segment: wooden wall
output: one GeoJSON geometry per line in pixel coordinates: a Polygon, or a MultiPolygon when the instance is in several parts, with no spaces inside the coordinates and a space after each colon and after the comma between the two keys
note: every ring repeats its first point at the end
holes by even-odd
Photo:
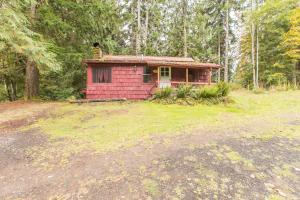
{"type": "Polygon", "coordinates": [[[115,99],[119,98],[136,99],[145,99],[150,97],[156,85],[154,80],[150,83],[143,83],[143,66],[112,66],[112,83],[93,83],[92,78],[92,67],[97,67],[97,65],[89,65],[87,72],[87,82],[86,99],[115,99]]]}
{"type": "MultiPolygon", "coordinates": [[[[104,65],[107,66],[112,67],[112,83],[93,83],[92,78],[92,67],[102,67],[96,64],[92,64],[88,66],[87,73],[87,80],[86,99],[117,99],[121,98],[134,99],[146,99],[150,97],[153,93],[155,91],[157,79],[157,73],[154,73],[153,70],[156,70],[158,68],[152,68],[152,77],[152,81],[148,83],[143,83],[143,66],[117,65],[104,65]]],[[[208,69],[189,69],[191,74],[189,77],[189,81],[191,82],[208,83],[208,79],[209,73],[208,69]]],[[[185,69],[176,68],[172,68],[172,81],[180,81],[185,82],[185,69]]],[[[179,84],[172,84],[172,86],[176,86],[179,84]]]]}

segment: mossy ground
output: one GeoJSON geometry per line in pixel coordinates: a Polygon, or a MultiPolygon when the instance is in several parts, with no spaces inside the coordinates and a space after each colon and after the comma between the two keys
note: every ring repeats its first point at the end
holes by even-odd
{"type": "Polygon", "coordinates": [[[244,91],[231,93],[235,103],[230,104],[185,106],[179,105],[165,105],[148,102],[105,103],[83,104],[51,103],[47,111],[47,103],[43,104],[41,117],[32,119],[31,106],[19,107],[14,114],[13,108],[1,112],[0,116],[14,115],[4,120],[5,126],[0,126],[4,132],[0,136],[0,199],[96,199],[100,197],[104,199],[271,199],[299,199],[300,189],[300,112],[300,91],[255,94],[244,91]],[[28,122],[15,129],[6,127],[13,119],[22,120],[22,116],[28,122]]]}
{"type": "Polygon", "coordinates": [[[82,141],[99,150],[115,149],[121,146],[126,146],[134,144],[138,141],[154,135],[175,135],[184,132],[192,132],[195,128],[213,126],[218,127],[234,125],[239,121],[245,121],[249,118],[253,118],[286,110],[293,112],[300,110],[299,98],[300,92],[285,92],[256,95],[248,92],[235,92],[231,96],[236,103],[225,105],[197,105],[193,106],[171,105],[165,105],[149,102],[102,103],[82,104],[83,105],[71,104],[62,104],[50,113],[50,117],[42,119],[26,129],[37,128],[54,138],[65,137],[82,141]],[[229,116],[225,121],[224,116],[229,116]]]}

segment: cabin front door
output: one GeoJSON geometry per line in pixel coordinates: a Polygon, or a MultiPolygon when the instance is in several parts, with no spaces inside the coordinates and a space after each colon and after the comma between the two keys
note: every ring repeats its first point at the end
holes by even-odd
{"type": "Polygon", "coordinates": [[[162,88],[171,87],[171,67],[160,67],[160,80],[159,87],[162,88]]]}

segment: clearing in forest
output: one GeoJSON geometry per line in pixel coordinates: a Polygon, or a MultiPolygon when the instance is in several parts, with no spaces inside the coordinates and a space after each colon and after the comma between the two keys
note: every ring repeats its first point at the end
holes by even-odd
{"type": "Polygon", "coordinates": [[[299,199],[300,186],[300,91],[294,91],[259,94],[253,94],[243,90],[230,94],[236,103],[225,105],[199,105],[193,106],[165,105],[148,102],[136,102],[76,104],[46,102],[42,103],[37,102],[25,103],[21,102],[0,104],[0,199],[166,199],[299,199]]]}

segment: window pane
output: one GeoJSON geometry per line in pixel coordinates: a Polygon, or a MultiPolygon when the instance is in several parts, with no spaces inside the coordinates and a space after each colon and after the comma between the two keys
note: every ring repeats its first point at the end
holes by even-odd
{"type": "Polygon", "coordinates": [[[151,70],[150,67],[144,67],[143,70],[143,74],[151,74],[151,70]]]}
{"type": "Polygon", "coordinates": [[[146,83],[150,82],[151,80],[151,76],[149,75],[143,75],[143,82],[146,83]]]}
{"type": "Polygon", "coordinates": [[[166,71],[165,76],[169,76],[169,68],[166,68],[166,71]]]}
{"type": "Polygon", "coordinates": [[[144,74],[143,72],[143,82],[146,83],[150,82],[151,80],[151,68],[149,67],[144,67],[143,70],[144,74]]]}
{"type": "Polygon", "coordinates": [[[169,76],[170,68],[168,67],[161,67],[161,76],[169,76]]]}
{"type": "Polygon", "coordinates": [[[112,78],[111,77],[112,73],[111,72],[111,67],[93,67],[92,70],[93,83],[111,83],[112,78]]]}

